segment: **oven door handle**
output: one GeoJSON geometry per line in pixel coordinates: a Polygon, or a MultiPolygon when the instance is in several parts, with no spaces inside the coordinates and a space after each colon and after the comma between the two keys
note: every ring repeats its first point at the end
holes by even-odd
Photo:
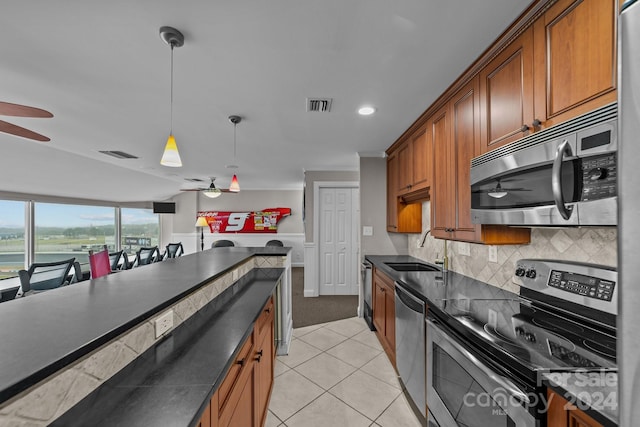
{"type": "Polygon", "coordinates": [[[483,373],[485,375],[497,384],[505,389],[510,394],[526,404],[532,404],[528,396],[508,379],[494,372],[475,356],[439,327],[435,326],[440,322],[434,319],[428,319],[426,324],[432,323],[440,332],[447,342],[465,357],[474,363],[483,373]]]}
{"type": "Polygon", "coordinates": [[[560,145],[557,150],[552,169],[552,192],[555,204],[560,214],[565,220],[569,220],[570,217],[573,211],[573,206],[567,206],[566,207],[562,190],[562,163],[564,159],[564,155],[572,156],[572,150],[569,141],[565,139],[560,145]]]}

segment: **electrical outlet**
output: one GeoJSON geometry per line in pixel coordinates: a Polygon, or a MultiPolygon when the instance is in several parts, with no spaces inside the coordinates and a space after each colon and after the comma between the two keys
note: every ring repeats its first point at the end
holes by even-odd
{"type": "Polygon", "coordinates": [[[460,255],[466,256],[470,256],[470,244],[466,242],[459,242],[458,245],[458,250],[460,255]]]}
{"type": "Polygon", "coordinates": [[[173,327],[174,314],[173,310],[169,310],[157,318],[155,320],[155,337],[156,339],[160,337],[168,331],[172,329],[173,327]]]}
{"type": "Polygon", "coordinates": [[[363,226],[363,230],[362,235],[365,236],[373,236],[373,227],[371,226],[363,226]]]}
{"type": "Polygon", "coordinates": [[[488,255],[489,261],[490,262],[496,263],[498,262],[497,251],[497,246],[494,246],[492,245],[488,247],[489,253],[489,257],[488,255]]]}

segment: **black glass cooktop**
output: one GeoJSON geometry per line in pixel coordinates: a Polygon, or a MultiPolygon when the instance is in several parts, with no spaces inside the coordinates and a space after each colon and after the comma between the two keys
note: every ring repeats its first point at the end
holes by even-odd
{"type": "Polygon", "coordinates": [[[615,330],[608,330],[599,326],[573,320],[565,316],[521,298],[500,300],[492,299],[444,299],[431,306],[431,310],[436,314],[440,313],[447,326],[474,345],[483,353],[527,377],[534,377],[539,370],[566,370],[610,368],[616,368],[616,345],[615,330]]]}

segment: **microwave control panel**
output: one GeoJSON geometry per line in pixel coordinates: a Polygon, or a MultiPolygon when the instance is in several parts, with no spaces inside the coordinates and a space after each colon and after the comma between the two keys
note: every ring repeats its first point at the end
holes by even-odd
{"type": "Polygon", "coordinates": [[[582,194],[581,201],[587,201],[608,198],[617,196],[617,162],[615,153],[608,153],[606,154],[582,158],[582,194]]]}

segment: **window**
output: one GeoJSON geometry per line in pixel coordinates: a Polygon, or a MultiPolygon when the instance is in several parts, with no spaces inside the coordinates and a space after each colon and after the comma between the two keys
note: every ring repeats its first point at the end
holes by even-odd
{"type": "Polygon", "coordinates": [[[19,270],[24,268],[25,258],[25,202],[16,201],[0,200],[0,279],[3,279],[17,276],[19,270]]]}
{"type": "Polygon", "coordinates": [[[52,262],[75,257],[80,263],[88,263],[88,250],[101,250],[106,243],[110,251],[115,250],[115,208],[110,207],[41,203],[36,203],[34,216],[35,234],[35,262],[52,262]]]}
{"type": "Polygon", "coordinates": [[[141,247],[151,247],[159,245],[160,230],[159,223],[159,215],[155,213],[150,209],[121,208],[121,248],[130,255],[135,253],[141,247]]]}

